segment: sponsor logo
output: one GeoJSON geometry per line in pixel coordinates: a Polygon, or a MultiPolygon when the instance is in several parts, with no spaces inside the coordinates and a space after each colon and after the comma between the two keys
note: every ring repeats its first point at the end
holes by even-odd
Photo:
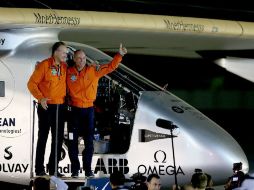
{"type": "Polygon", "coordinates": [[[22,130],[21,128],[17,128],[16,125],[16,118],[0,118],[0,136],[7,137],[16,137],[21,135],[23,131],[22,130]]]}
{"type": "Polygon", "coordinates": [[[166,28],[170,30],[176,31],[191,32],[203,32],[205,29],[205,25],[201,24],[189,23],[185,23],[182,21],[171,21],[168,19],[163,19],[164,23],[166,24],[166,28]]]}
{"type": "MultiPolygon", "coordinates": [[[[87,180],[87,182],[86,186],[91,187],[93,188],[91,189],[98,190],[110,190],[112,189],[110,185],[109,178],[95,178],[87,180]]],[[[120,190],[120,188],[115,188],[118,189],[120,190]]]]}
{"type": "Polygon", "coordinates": [[[5,39],[4,38],[0,38],[0,45],[4,45],[5,41],[5,39]]]}
{"type": "MultiPolygon", "coordinates": [[[[66,166],[60,166],[58,167],[58,171],[61,173],[70,173],[71,171],[71,164],[67,164],[66,166]]],[[[49,172],[49,168],[47,163],[46,166],[46,172],[49,172]]],[[[82,166],[80,169],[80,173],[82,174],[82,166]]]]}
{"type": "MultiPolygon", "coordinates": [[[[7,173],[26,173],[24,172],[28,171],[28,168],[29,164],[19,163],[14,163],[8,162],[10,163],[0,163],[0,172],[7,173]]],[[[13,156],[12,152],[9,149],[13,146],[9,146],[5,148],[5,152],[4,157],[6,160],[11,160],[13,156]]]]}
{"type": "Polygon", "coordinates": [[[172,110],[177,113],[184,113],[184,110],[181,108],[177,106],[172,106],[172,110]]]}
{"type": "Polygon", "coordinates": [[[6,160],[10,160],[12,157],[12,153],[8,150],[13,146],[9,146],[5,148],[5,153],[7,154],[4,154],[4,157],[6,160]]]}
{"type": "Polygon", "coordinates": [[[72,75],[70,79],[70,80],[74,82],[75,80],[76,82],[77,78],[75,75],[72,75]]]}
{"type": "Polygon", "coordinates": [[[173,137],[172,136],[167,134],[159,133],[154,132],[149,130],[144,129],[140,129],[139,132],[139,142],[149,142],[155,140],[169,138],[173,137]]]}
{"type": "Polygon", "coordinates": [[[17,172],[21,173],[25,173],[27,171],[29,164],[13,163],[0,163],[0,172],[9,173],[17,173],[17,172]]]}
{"type": "Polygon", "coordinates": [[[184,113],[185,111],[185,114],[188,110],[188,114],[189,113],[193,116],[200,120],[205,120],[206,118],[199,112],[188,106],[172,106],[172,108],[171,108],[174,112],[179,113],[184,113]]]}
{"type": "MultiPolygon", "coordinates": [[[[138,166],[138,173],[142,174],[149,175],[153,173],[155,173],[159,175],[174,175],[174,166],[172,165],[166,165],[167,156],[166,152],[162,151],[163,150],[159,150],[154,153],[154,165],[148,165],[150,166],[144,165],[142,165],[142,164],[138,166]]],[[[177,168],[176,166],[176,173],[177,175],[182,174],[180,175],[185,175],[181,167],[182,166],[178,166],[177,168]]]]}
{"type": "Polygon", "coordinates": [[[57,75],[57,71],[54,67],[52,70],[51,68],[51,72],[53,76],[56,76],[57,75]]]}
{"type": "Polygon", "coordinates": [[[43,15],[39,13],[34,13],[35,19],[35,23],[44,24],[52,24],[63,25],[76,26],[80,24],[80,19],[79,17],[59,16],[61,15],[51,14],[45,14],[43,15]]]}
{"type": "MultiPolygon", "coordinates": [[[[118,158],[120,159],[110,158],[106,159],[100,158],[98,158],[96,164],[96,165],[93,171],[94,171],[94,174],[96,174],[99,172],[101,172],[105,174],[109,174],[113,173],[113,171],[117,170],[122,172],[125,174],[129,173],[129,171],[128,160],[126,159],[118,158]]],[[[67,164],[67,165],[58,167],[58,171],[61,173],[70,173],[71,171],[71,164],[67,164]]],[[[81,166],[80,168],[80,174],[84,173],[83,172],[83,168],[81,166]]],[[[48,164],[46,164],[46,171],[49,172],[48,164]]]]}
{"type": "Polygon", "coordinates": [[[97,161],[94,171],[95,174],[100,171],[101,172],[103,172],[105,174],[110,174],[114,172],[112,171],[118,170],[122,172],[123,174],[127,174],[129,171],[128,160],[126,159],[118,159],[110,158],[106,160],[106,165],[102,158],[99,158],[97,161]]]}
{"type": "Polygon", "coordinates": [[[15,118],[0,118],[0,126],[15,126],[15,118]]]}

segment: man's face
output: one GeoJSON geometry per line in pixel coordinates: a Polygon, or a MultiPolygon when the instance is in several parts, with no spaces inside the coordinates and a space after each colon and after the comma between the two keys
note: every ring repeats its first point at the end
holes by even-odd
{"type": "Polygon", "coordinates": [[[160,190],[161,185],[160,181],[161,180],[153,177],[150,182],[147,183],[148,189],[149,190],[160,190]]]}
{"type": "Polygon", "coordinates": [[[67,51],[68,51],[66,46],[62,45],[60,46],[59,46],[57,50],[55,52],[54,56],[55,60],[61,62],[65,62],[67,57],[67,51]]]}
{"type": "Polygon", "coordinates": [[[84,52],[80,51],[76,53],[74,57],[74,61],[77,67],[79,68],[83,68],[86,63],[86,56],[84,52]]]}

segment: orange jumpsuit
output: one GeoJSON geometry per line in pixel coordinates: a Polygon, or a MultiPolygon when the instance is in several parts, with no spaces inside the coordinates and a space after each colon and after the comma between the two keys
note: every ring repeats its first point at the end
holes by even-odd
{"type": "Polygon", "coordinates": [[[96,98],[97,92],[98,82],[100,78],[113,71],[117,68],[122,59],[122,56],[118,53],[109,64],[107,64],[100,66],[98,72],[94,66],[85,66],[80,72],[75,68],[77,67],[72,67],[68,68],[67,73],[67,82],[68,94],[70,98],[70,105],[73,106],[81,108],[85,108],[92,107],[94,102],[96,98]]]}
{"type": "Polygon", "coordinates": [[[79,72],[75,66],[68,68],[67,73],[67,82],[68,94],[70,98],[69,105],[71,105],[71,114],[69,126],[69,133],[73,133],[73,139],[69,143],[69,155],[71,162],[71,170],[73,175],[77,174],[80,168],[80,165],[78,157],[78,137],[82,136],[84,140],[85,148],[82,153],[83,167],[86,176],[93,176],[91,169],[91,165],[94,147],[93,148],[94,126],[94,112],[93,103],[96,99],[98,83],[99,79],[105,75],[115,70],[118,66],[122,59],[122,57],[118,52],[110,63],[100,66],[99,71],[93,66],[86,66],[79,72]]]}
{"type": "Polygon", "coordinates": [[[64,127],[64,101],[66,94],[66,76],[67,64],[63,61],[58,67],[54,62],[54,57],[49,58],[44,60],[37,65],[27,84],[28,88],[31,93],[39,102],[43,98],[48,98],[49,100],[47,101],[48,107],[46,110],[39,104],[37,112],[38,114],[38,136],[36,153],[35,166],[35,171],[36,175],[45,175],[44,159],[46,144],[48,138],[48,134],[51,128],[52,139],[51,146],[51,150],[48,164],[49,174],[52,175],[54,174],[55,166],[55,145],[57,140],[57,166],[60,159],[62,145],[63,141],[64,127]],[[58,125],[56,125],[56,119],[58,119],[58,125]],[[56,117],[56,113],[58,113],[58,117],[56,117]]]}
{"type": "Polygon", "coordinates": [[[59,69],[58,66],[54,64],[54,58],[50,57],[37,65],[35,70],[30,78],[28,82],[28,88],[33,96],[40,101],[40,99],[45,98],[46,98],[50,99],[46,102],[49,104],[62,104],[64,103],[64,99],[66,95],[66,76],[67,64],[65,63],[61,63],[59,69]]]}

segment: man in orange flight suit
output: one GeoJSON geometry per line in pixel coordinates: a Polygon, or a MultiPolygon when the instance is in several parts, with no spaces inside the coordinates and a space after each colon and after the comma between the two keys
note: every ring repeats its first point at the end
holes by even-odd
{"type": "MultiPolygon", "coordinates": [[[[48,164],[49,174],[54,176],[55,172],[55,157],[56,159],[55,150],[55,146],[57,142],[57,166],[60,159],[60,154],[62,146],[63,141],[64,129],[64,122],[63,118],[64,110],[64,105],[63,105],[66,94],[66,74],[67,66],[66,62],[67,54],[67,47],[65,43],[61,42],[56,42],[52,47],[52,56],[44,60],[37,65],[27,84],[29,90],[34,97],[38,100],[39,104],[37,112],[38,114],[38,136],[36,153],[35,166],[35,172],[37,176],[41,176],[46,175],[44,165],[44,158],[46,145],[49,131],[51,127],[52,140],[51,145],[51,151],[48,164]],[[57,133],[57,140],[56,137],[56,131],[57,133]],[[58,126],[57,123],[57,119],[58,121],[58,126]]],[[[63,175],[57,172],[57,176],[62,177],[63,175]]]]}
{"type": "Polygon", "coordinates": [[[78,157],[78,137],[82,136],[84,140],[85,148],[82,153],[83,168],[86,177],[93,177],[94,175],[91,169],[91,165],[94,148],[93,146],[94,130],[94,109],[93,104],[96,98],[97,92],[98,82],[100,78],[109,73],[114,71],[118,66],[121,61],[123,56],[127,53],[127,49],[120,44],[119,53],[116,54],[111,62],[107,64],[100,65],[98,71],[94,65],[90,66],[86,65],[86,56],[85,52],[81,50],[77,50],[74,54],[74,59],[75,65],[67,69],[67,87],[68,95],[70,99],[69,105],[71,106],[71,115],[70,126],[72,134],[69,133],[69,155],[71,162],[72,177],[75,178],[79,176],[80,165],[78,157]]]}

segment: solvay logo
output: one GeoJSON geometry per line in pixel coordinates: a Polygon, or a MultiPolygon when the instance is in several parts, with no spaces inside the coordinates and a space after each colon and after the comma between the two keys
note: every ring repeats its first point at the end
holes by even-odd
{"type": "MultiPolygon", "coordinates": [[[[21,162],[23,163],[18,163],[14,162],[11,160],[12,161],[1,162],[0,165],[0,173],[24,173],[29,172],[29,164],[27,163],[21,162]]],[[[8,160],[12,159],[13,155],[11,151],[10,152],[10,148],[12,148],[12,146],[9,146],[4,149],[4,152],[5,150],[4,157],[7,161],[8,160]]]]}
{"type": "Polygon", "coordinates": [[[9,150],[12,146],[7,146],[9,147],[6,147],[4,151],[5,151],[4,157],[6,160],[10,160],[11,159],[13,155],[12,154],[9,150]]]}

